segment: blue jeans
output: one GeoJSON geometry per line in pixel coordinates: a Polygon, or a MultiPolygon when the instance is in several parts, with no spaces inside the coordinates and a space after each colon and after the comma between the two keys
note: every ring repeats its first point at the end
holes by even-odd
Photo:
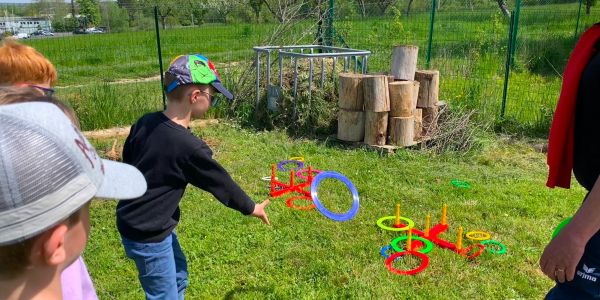
{"type": "Polygon", "coordinates": [[[162,299],[168,300],[175,299],[184,299],[184,292],[188,285],[188,273],[186,260],[185,256],[180,247],[176,234],[173,232],[162,241],[157,243],[146,243],[133,241],[122,237],[122,243],[127,257],[134,260],[138,271],[138,276],[145,294],[147,300],[162,299]]]}

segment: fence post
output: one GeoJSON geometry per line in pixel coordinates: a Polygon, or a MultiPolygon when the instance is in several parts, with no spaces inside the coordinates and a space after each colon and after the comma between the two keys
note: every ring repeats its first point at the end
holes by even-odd
{"type": "Polygon", "coordinates": [[[580,20],[582,4],[583,0],[579,0],[579,4],[578,13],[577,19],[576,26],[574,34],[574,39],[578,38],[577,37],[579,24],[580,20]]]}
{"type": "Polygon", "coordinates": [[[427,69],[429,69],[431,60],[432,44],[434,25],[435,19],[436,4],[436,0],[432,0],[431,8],[430,23],[427,54],[426,61],[426,65],[427,69]]]}
{"type": "Polygon", "coordinates": [[[511,56],[513,43],[512,44],[513,33],[515,18],[515,14],[514,11],[511,15],[509,25],[508,36],[507,55],[505,63],[505,69],[503,89],[501,112],[500,117],[504,119],[506,107],[507,93],[509,77],[511,60],[511,56]]]}
{"type": "Polygon", "coordinates": [[[159,12],[158,6],[155,6],[154,9],[155,25],[156,37],[157,45],[158,57],[160,73],[161,81],[161,86],[163,105],[163,109],[166,109],[166,100],[164,88],[164,77],[163,68],[162,55],[160,39],[159,16],[158,18],[159,12]]]}
{"type": "Polygon", "coordinates": [[[510,59],[511,67],[514,67],[515,53],[517,46],[518,25],[519,21],[520,12],[521,0],[516,0],[515,9],[513,13],[514,17],[512,28],[512,36],[511,57],[510,59]]]}
{"type": "Polygon", "coordinates": [[[327,46],[333,46],[333,40],[334,12],[334,0],[329,0],[328,19],[327,29],[326,36],[326,41],[325,41],[327,46]]]}

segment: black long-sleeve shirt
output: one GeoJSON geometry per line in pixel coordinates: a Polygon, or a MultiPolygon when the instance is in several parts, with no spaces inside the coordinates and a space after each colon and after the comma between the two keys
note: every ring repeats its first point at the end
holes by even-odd
{"type": "MultiPolygon", "coordinates": [[[[574,160],[573,171],[577,181],[590,192],[600,174],[600,141],[596,135],[598,132],[598,124],[600,117],[600,54],[595,54],[586,67],[581,76],[576,103],[576,108],[574,138],[574,160]]],[[[595,48],[600,48],[598,43],[595,48]]]]}
{"type": "Polygon", "coordinates": [[[195,136],[187,129],[172,121],[161,112],[146,114],[133,125],[124,145],[123,152],[123,161],[139,169],[147,181],[148,189],[144,195],[134,200],[120,201],[117,206],[117,227],[121,235],[128,239],[141,242],[161,242],[176,226],[180,217],[179,204],[188,183],[212,193],[221,203],[246,215],[253,213],[255,204],[248,196],[233,180],[224,168],[212,158],[212,151],[205,142],[195,136]]]}

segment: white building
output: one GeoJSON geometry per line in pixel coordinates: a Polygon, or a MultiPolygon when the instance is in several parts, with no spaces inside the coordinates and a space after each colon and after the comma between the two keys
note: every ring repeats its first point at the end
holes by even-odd
{"type": "Polygon", "coordinates": [[[25,33],[30,34],[39,30],[51,31],[51,22],[48,18],[32,17],[0,17],[0,34],[8,31],[14,33],[25,33]]]}

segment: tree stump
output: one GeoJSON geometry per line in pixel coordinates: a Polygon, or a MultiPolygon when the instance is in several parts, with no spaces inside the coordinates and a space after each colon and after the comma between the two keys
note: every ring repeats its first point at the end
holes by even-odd
{"type": "MultiPolygon", "coordinates": [[[[416,81],[412,81],[414,85],[414,90],[413,95],[414,99],[414,103],[418,103],[418,97],[420,88],[420,84],[419,82],[415,80],[416,81]]],[[[417,106],[418,108],[418,105],[417,106]]]]}
{"type": "Polygon", "coordinates": [[[412,145],[414,143],[415,119],[412,115],[411,117],[391,117],[389,120],[390,124],[389,128],[390,138],[390,144],[399,146],[404,147],[412,145]]]}
{"type": "Polygon", "coordinates": [[[337,137],[339,140],[348,141],[358,142],[364,140],[365,128],[365,113],[362,111],[354,111],[342,109],[339,109],[338,116],[338,122],[337,137]]]}
{"type": "Polygon", "coordinates": [[[363,88],[362,81],[365,75],[352,73],[340,73],[339,76],[339,90],[338,107],[343,109],[357,111],[362,111],[364,103],[363,98],[363,88]]]}
{"type": "Polygon", "coordinates": [[[423,121],[422,114],[423,110],[421,108],[417,108],[415,111],[415,117],[414,134],[414,138],[415,140],[419,139],[422,135],[423,125],[423,121]]]}
{"type": "Polygon", "coordinates": [[[363,78],[363,84],[364,106],[365,111],[378,112],[388,112],[390,109],[389,96],[388,79],[386,75],[372,75],[367,77],[363,78]]]}
{"type": "Polygon", "coordinates": [[[418,53],[418,47],[413,45],[403,45],[394,47],[393,52],[391,66],[391,75],[393,75],[395,79],[402,80],[414,80],[417,63],[418,53]]]}
{"type": "Polygon", "coordinates": [[[409,117],[413,116],[416,108],[416,104],[414,94],[415,90],[414,86],[414,81],[397,81],[389,83],[390,105],[390,117],[409,117]]]}
{"type": "Polygon", "coordinates": [[[371,145],[377,145],[381,146],[386,144],[387,131],[388,121],[388,112],[377,112],[365,111],[365,122],[364,143],[371,145]]]}
{"type": "Polygon", "coordinates": [[[415,80],[420,82],[417,106],[420,107],[435,107],[438,101],[439,85],[439,71],[435,70],[420,70],[415,72],[415,80]]]}

